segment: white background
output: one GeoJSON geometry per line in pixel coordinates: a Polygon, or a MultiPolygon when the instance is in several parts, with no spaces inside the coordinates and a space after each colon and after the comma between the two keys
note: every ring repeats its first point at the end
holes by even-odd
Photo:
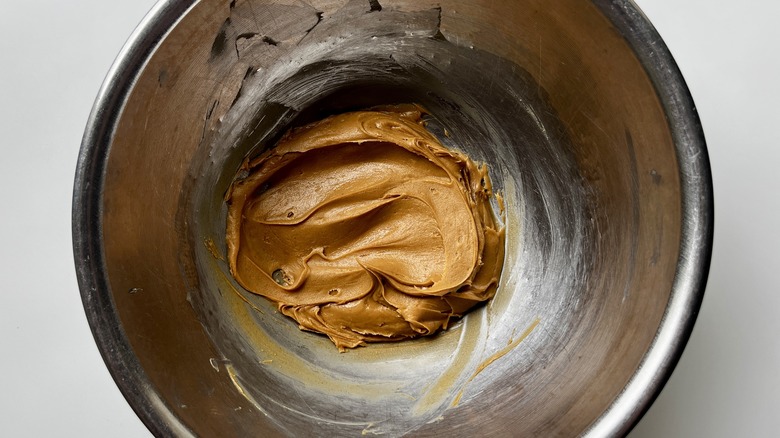
{"type": "MultiPolygon", "coordinates": [[[[126,38],[152,5],[153,0],[0,0],[0,282],[0,436],[145,437],[150,435],[122,397],[105,368],[94,343],[83,312],[73,266],[70,223],[72,182],[82,132],[101,81],[126,38]]],[[[774,1],[639,0],[640,5],[668,44],[687,80],[704,125],[714,176],[716,204],[715,245],[706,297],[692,338],[675,372],[655,404],[632,433],[632,437],[687,437],[778,436],[780,429],[780,255],[780,200],[780,6],[774,1]]]]}

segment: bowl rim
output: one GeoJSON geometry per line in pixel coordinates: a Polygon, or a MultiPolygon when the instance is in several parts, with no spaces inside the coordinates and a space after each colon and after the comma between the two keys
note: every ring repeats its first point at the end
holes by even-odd
{"type": "MultiPolygon", "coordinates": [[[[632,0],[591,0],[631,47],[651,80],[667,117],[679,163],[682,204],[681,240],[676,273],[669,302],[654,339],[636,371],[608,408],[584,432],[585,436],[625,435],[637,424],[666,384],[681,356],[693,329],[703,298],[709,271],[714,235],[714,203],[711,170],[702,126],[689,89],[667,46],[649,20],[632,0]]],[[[72,208],[72,232],[75,266],[82,301],[92,334],[108,370],[128,403],[148,429],[156,436],[188,436],[193,434],[159,396],[135,356],[117,314],[106,274],[102,240],[102,200],[106,164],[119,117],[140,74],[164,38],[199,0],[159,0],[135,29],[119,53],[102,84],[87,122],[80,148],[74,182],[72,208]]]]}

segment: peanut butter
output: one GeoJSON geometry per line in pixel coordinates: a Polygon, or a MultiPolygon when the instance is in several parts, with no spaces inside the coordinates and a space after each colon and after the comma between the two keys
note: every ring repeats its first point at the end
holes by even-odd
{"type": "Polygon", "coordinates": [[[422,108],[412,105],[401,105],[336,115],[287,133],[274,148],[245,164],[227,194],[228,212],[226,236],[231,274],[245,289],[274,301],[282,313],[296,320],[301,329],[326,334],[341,351],[371,342],[394,341],[434,334],[477,304],[494,296],[504,257],[504,230],[497,222],[490,205],[492,190],[486,165],[478,165],[462,153],[447,149],[424,127],[422,108]]]}

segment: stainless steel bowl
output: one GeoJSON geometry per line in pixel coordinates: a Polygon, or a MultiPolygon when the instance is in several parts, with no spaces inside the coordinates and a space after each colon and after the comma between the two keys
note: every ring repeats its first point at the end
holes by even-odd
{"type": "Polygon", "coordinates": [[[117,384],[145,424],[157,435],[240,436],[354,436],[370,434],[433,436],[619,435],[636,423],[668,378],[687,341],[702,299],[710,259],[713,214],[711,180],[703,133],[685,83],[659,36],[633,3],[619,0],[523,1],[335,0],[160,1],[124,47],[98,97],[84,137],[75,181],[73,223],[75,258],[84,304],[96,341],[117,384]],[[225,192],[243,159],[271,146],[285,129],[339,111],[404,101],[422,104],[433,114],[429,125],[449,144],[490,165],[494,182],[506,198],[507,256],[497,297],[439,336],[402,343],[370,346],[341,354],[323,337],[300,331],[267,302],[243,291],[229,275],[224,261],[225,192]]]}

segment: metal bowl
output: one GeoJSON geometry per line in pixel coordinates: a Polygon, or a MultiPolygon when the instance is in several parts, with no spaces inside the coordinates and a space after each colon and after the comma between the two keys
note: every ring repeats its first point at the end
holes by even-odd
{"type": "Polygon", "coordinates": [[[613,435],[626,433],[641,417],[668,378],[689,336],[701,302],[710,259],[713,214],[711,180],[705,144],[695,108],[681,76],[660,37],[632,2],[616,0],[540,1],[316,0],[201,1],[158,2],[123,49],[98,97],[83,140],[74,189],[73,229],[76,265],[86,312],[97,342],[114,379],[145,424],[157,435],[237,436],[353,436],[369,434],[431,436],[613,435]],[[506,199],[507,253],[497,297],[438,336],[406,342],[374,345],[340,354],[325,337],[301,331],[269,303],[241,289],[229,275],[224,259],[225,192],[243,159],[272,146],[285,130],[332,113],[390,103],[419,103],[431,112],[430,126],[447,144],[489,164],[494,182],[506,199]]]}

